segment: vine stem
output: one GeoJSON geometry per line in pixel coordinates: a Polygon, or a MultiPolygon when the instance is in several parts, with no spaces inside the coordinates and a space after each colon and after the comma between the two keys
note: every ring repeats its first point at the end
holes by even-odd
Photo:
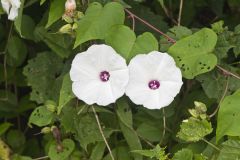
{"type": "Polygon", "coordinates": [[[111,149],[107,141],[105,136],[104,135],[103,130],[101,126],[99,118],[94,107],[92,106],[91,106],[96,119],[98,126],[99,130],[106,145],[108,149],[110,155],[112,159],[113,160],[114,160],[114,157],[112,153],[111,149]]]}
{"type": "Polygon", "coordinates": [[[202,140],[209,145],[218,151],[220,151],[220,150],[217,146],[203,138],[202,140]]]}
{"type": "Polygon", "coordinates": [[[8,86],[8,82],[7,77],[8,79],[7,66],[7,57],[6,53],[7,53],[8,46],[12,31],[13,27],[13,23],[11,21],[10,28],[8,35],[7,41],[3,52],[1,53],[4,54],[4,59],[3,63],[4,67],[4,73],[5,87],[5,92],[6,96],[5,98],[7,101],[8,97],[8,92],[7,94],[8,86]]]}
{"type": "Polygon", "coordinates": [[[163,130],[162,137],[160,141],[160,144],[162,144],[164,137],[166,133],[166,119],[165,112],[164,108],[162,108],[163,118],[163,130]]]}
{"type": "Polygon", "coordinates": [[[48,156],[45,156],[41,157],[33,159],[34,160],[39,160],[48,159],[50,157],[48,156]]]}
{"type": "Polygon", "coordinates": [[[222,66],[217,65],[217,68],[225,73],[225,74],[230,75],[240,80],[240,76],[237,75],[221,67],[222,66]]]}
{"type": "Polygon", "coordinates": [[[160,34],[166,38],[169,42],[173,43],[177,42],[176,41],[163,32],[152,25],[143,19],[134,14],[129,10],[125,8],[125,11],[132,17],[133,17],[141,22],[147,26],[160,34]]]}
{"type": "Polygon", "coordinates": [[[180,0],[179,12],[178,19],[178,26],[182,25],[181,24],[181,18],[183,5],[183,0],[180,0]]]}
{"type": "Polygon", "coordinates": [[[209,114],[209,118],[212,118],[214,115],[215,117],[215,115],[218,111],[220,107],[220,104],[223,100],[227,93],[228,88],[229,84],[229,77],[227,77],[227,80],[224,92],[221,98],[217,107],[214,112],[210,115],[209,114]]]}

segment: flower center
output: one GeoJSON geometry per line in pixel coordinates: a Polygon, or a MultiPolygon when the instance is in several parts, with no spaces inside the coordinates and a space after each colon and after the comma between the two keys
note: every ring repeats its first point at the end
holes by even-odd
{"type": "Polygon", "coordinates": [[[160,86],[160,82],[157,80],[152,80],[148,83],[148,87],[153,90],[155,90],[159,88],[160,86]]]}
{"type": "Polygon", "coordinates": [[[99,76],[101,81],[105,82],[109,80],[110,76],[109,72],[105,71],[100,72],[100,75],[99,76]]]}

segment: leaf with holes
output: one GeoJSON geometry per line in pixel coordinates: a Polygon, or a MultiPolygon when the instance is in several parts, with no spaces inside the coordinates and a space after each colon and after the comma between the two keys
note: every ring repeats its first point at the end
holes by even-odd
{"type": "Polygon", "coordinates": [[[63,149],[62,151],[58,151],[57,148],[58,148],[56,142],[54,142],[50,145],[48,155],[49,156],[51,160],[64,160],[68,159],[68,158],[73,151],[75,147],[75,143],[70,139],[64,139],[61,144],[63,149]]]}
{"type": "Polygon", "coordinates": [[[107,32],[113,25],[119,24],[123,24],[125,15],[123,6],[120,4],[115,2],[107,3],[104,7],[99,3],[95,2],[90,4],[86,12],[84,17],[78,22],[78,27],[76,31],[77,33],[76,39],[74,47],[75,48],[79,45],[87,41],[94,39],[104,39],[107,32]]]}
{"type": "Polygon", "coordinates": [[[158,144],[156,147],[150,150],[135,150],[131,152],[136,153],[147,157],[159,159],[157,160],[168,160],[169,158],[168,159],[168,154],[165,153],[165,148],[161,148],[158,144]]]}
{"type": "Polygon", "coordinates": [[[217,160],[236,160],[240,159],[240,141],[238,140],[229,140],[222,143],[222,147],[220,151],[220,153],[217,160]]]}
{"type": "Polygon", "coordinates": [[[214,68],[216,66],[217,62],[217,57],[211,52],[213,51],[217,41],[217,35],[210,29],[204,28],[190,36],[189,36],[178,41],[168,49],[169,54],[173,56],[175,60],[177,65],[181,70],[184,77],[188,79],[192,79],[196,76],[200,74],[208,72],[214,68]]]}
{"type": "MultiPolygon", "coordinates": [[[[75,139],[79,141],[81,146],[86,150],[87,150],[87,146],[92,143],[94,143],[98,141],[103,141],[103,139],[100,132],[95,118],[93,114],[87,114],[83,116],[76,116],[76,118],[74,118],[74,127],[75,131],[73,131],[75,134],[75,139]]],[[[107,128],[106,127],[103,131],[106,138],[107,138],[111,135],[113,131],[111,129],[107,128]]]]}
{"type": "Polygon", "coordinates": [[[154,36],[151,33],[147,32],[144,33],[140,35],[136,38],[136,36],[134,32],[128,27],[124,25],[115,25],[109,30],[105,38],[106,43],[113,47],[117,52],[118,53],[122,55],[127,61],[130,61],[131,59],[132,58],[138,54],[146,54],[150,52],[151,51],[158,50],[158,42],[154,36]],[[127,38],[127,42],[126,40],[127,38]]]}
{"type": "Polygon", "coordinates": [[[50,112],[45,106],[41,106],[39,107],[38,107],[31,113],[28,124],[29,124],[30,127],[32,123],[33,124],[34,124],[40,127],[45,126],[51,123],[53,119],[54,116],[52,112],[50,112]]]}
{"type": "Polygon", "coordinates": [[[50,52],[41,52],[43,53],[38,53],[36,57],[28,61],[28,65],[25,66],[23,72],[26,77],[27,77],[28,85],[32,87],[32,91],[30,95],[31,96],[31,100],[35,101],[38,103],[43,103],[47,100],[52,100],[57,101],[58,97],[59,96],[55,93],[59,93],[60,87],[58,83],[61,80],[57,77],[60,73],[63,66],[62,59],[55,55],[54,53],[50,52]]]}
{"type": "Polygon", "coordinates": [[[218,114],[217,124],[216,137],[216,141],[218,142],[224,135],[235,136],[240,136],[240,127],[239,123],[240,119],[239,112],[240,114],[240,89],[238,89],[234,94],[226,97],[224,99],[220,104],[220,108],[218,114]]]}
{"type": "Polygon", "coordinates": [[[180,127],[180,131],[177,133],[177,137],[181,139],[182,140],[189,142],[196,142],[200,140],[206,136],[207,135],[211,133],[213,129],[211,123],[206,120],[202,120],[196,119],[192,117],[188,119],[183,121],[180,127]]]}

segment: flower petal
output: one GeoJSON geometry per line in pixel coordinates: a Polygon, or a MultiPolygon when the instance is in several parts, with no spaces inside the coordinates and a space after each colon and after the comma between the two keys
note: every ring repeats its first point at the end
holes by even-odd
{"type": "Polygon", "coordinates": [[[9,1],[7,0],[1,0],[1,3],[4,11],[8,14],[9,14],[10,9],[11,5],[9,1]]]}
{"type": "Polygon", "coordinates": [[[14,20],[18,15],[18,8],[17,8],[14,6],[12,6],[10,10],[10,12],[8,16],[9,21],[10,20],[14,20]]]}
{"type": "Polygon", "coordinates": [[[19,9],[21,4],[20,0],[9,0],[12,6],[18,9],[18,7],[19,9]]]}
{"type": "Polygon", "coordinates": [[[71,69],[70,70],[70,76],[72,81],[84,80],[88,80],[99,79],[98,75],[99,73],[93,66],[89,60],[92,57],[88,57],[90,56],[85,53],[87,52],[85,52],[77,54],[73,60],[71,69]]]}

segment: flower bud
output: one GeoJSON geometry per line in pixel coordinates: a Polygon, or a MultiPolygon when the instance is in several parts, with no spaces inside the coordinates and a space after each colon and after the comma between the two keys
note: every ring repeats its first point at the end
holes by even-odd
{"type": "Polygon", "coordinates": [[[65,4],[65,14],[69,15],[73,15],[74,12],[76,8],[76,4],[75,0],[67,0],[65,4]]]}
{"type": "Polygon", "coordinates": [[[71,24],[67,24],[63,26],[59,29],[59,32],[64,34],[67,33],[65,34],[70,34],[72,31],[72,25],[71,24]]]}
{"type": "Polygon", "coordinates": [[[41,129],[41,133],[46,134],[51,132],[51,128],[49,127],[45,127],[41,129]]]}
{"type": "Polygon", "coordinates": [[[77,23],[74,23],[72,27],[72,31],[73,30],[77,29],[78,25],[77,23]]]}
{"type": "Polygon", "coordinates": [[[48,99],[45,103],[46,108],[51,112],[55,112],[56,110],[56,108],[57,104],[53,101],[49,100],[48,99]]]}
{"type": "Polygon", "coordinates": [[[73,23],[73,18],[68,16],[69,15],[64,14],[62,17],[63,20],[68,23],[73,23]]]}

